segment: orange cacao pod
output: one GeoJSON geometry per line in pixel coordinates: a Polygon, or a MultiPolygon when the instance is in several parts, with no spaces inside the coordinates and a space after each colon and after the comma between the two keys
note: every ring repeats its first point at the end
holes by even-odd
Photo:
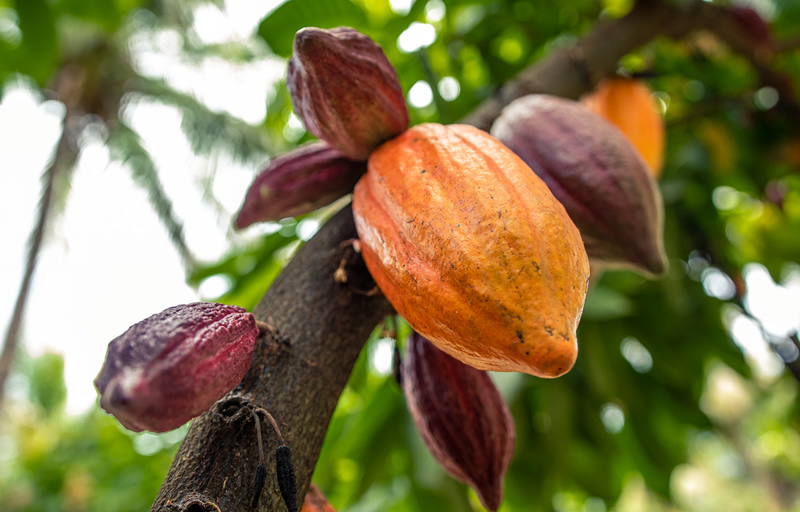
{"type": "Polygon", "coordinates": [[[600,83],[593,93],[582,98],[581,103],[613,124],[625,135],[643,157],[653,175],[657,177],[661,174],[665,140],[665,130],[662,116],[652,97],[649,88],[641,81],[621,77],[608,79],[600,83]]]}
{"type": "Polygon", "coordinates": [[[410,122],[404,96],[395,71],[380,46],[365,35],[351,28],[343,27],[327,30],[312,27],[299,30],[295,37],[293,54],[288,65],[287,86],[296,112],[311,133],[324,140],[348,158],[365,161],[376,146],[405,130],[410,122]]]}
{"type": "Polygon", "coordinates": [[[415,332],[408,337],[407,356],[402,364],[402,383],[409,411],[420,435],[436,460],[455,478],[468,484],[475,490],[484,506],[491,510],[497,510],[502,500],[504,477],[513,455],[515,436],[513,419],[503,398],[487,373],[464,364],[436,348],[431,342],[415,332]]]}
{"type": "Polygon", "coordinates": [[[313,484],[311,484],[305,497],[301,510],[301,512],[336,512],[334,508],[327,502],[327,500],[320,490],[313,484]]]}
{"type": "Polygon", "coordinates": [[[478,369],[501,371],[518,371],[542,377],[557,377],[572,368],[577,355],[576,329],[581,316],[590,269],[579,233],[565,211],[546,186],[519,157],[486,132],[464,125],[423,124],[412,128],[379,147],[368,160],[368,170],[356,186],[353,199],[353,211],[366,266],[386,297],[413,328],[450,355],[478,369]]]}
{"type": "Polygon", "coordinates": [[[555,196],[564,206],[581,233],[586,251],[593,264],[630,266],[653,275],[661,274],[668,268],[663,246],[663,208],[660,193],[644,162],[629,142],[605,120],[573,101],[546,95],[530,95],[512,102],[494,123],[492,133],[517,154],[545,181],[555,196]]]}

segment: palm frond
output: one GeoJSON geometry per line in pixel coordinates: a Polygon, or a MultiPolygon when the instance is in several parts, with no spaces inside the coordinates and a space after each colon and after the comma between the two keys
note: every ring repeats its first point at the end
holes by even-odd
{"type": "Polygon", "coordinates": [[[112,158],[125,164],[130,168],[134,180],[147,191],[150,202],[159,218],[167,230],[171,241],[178,251],[187,270],[195,267],[196,261],[185,240],[183,224],[177,219],[170,199],[167,195],[159,178],[157,169],[150,155],[141,143],[139,136],[135,132],[122,122],[118,122],[112,129],[109,137],[108,144],[112,158]]]}

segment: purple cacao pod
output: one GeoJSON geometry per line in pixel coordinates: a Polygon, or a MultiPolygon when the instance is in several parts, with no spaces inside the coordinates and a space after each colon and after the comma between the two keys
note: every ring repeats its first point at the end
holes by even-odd
{"type": "Polygon", "coordinates": [[[383,142],[405,131],[410,122],[404,96],[395,71],[380,46],[365,35],[351,28],[340,27],[332,29],[306,28],[298,31],[295,37],[293,54],[288,65],[287,87],[295,110],[311,133],[328,143],[350,159],[363,161],[367,159],[374,148],[383,142]]]}
{"type": "Polygon", "coordinates": [[[501,395],[487,373],[464,364],[437,348],[420,334],[413,332],[407,342],[407,356],[402,365],[402,383],[408,408],[418,431],[434,458],[455,478],[470,485],[476,492],[486,508],[496,511],[502,500],[504,478],[513,454],[515,435],[513,420],[501,395]]]}
{"type": "Polygon", "coordinates": [[[236,228],[241,229],[257,222],[280,219],[304,214],[322,207],[351,192],[358,180],[366,171],[366,163],[350,160],[324,142],[319,141],[306,144],[272,160],[266,169],[255,179],[248,192],[235,222],[236,228]]]}
{"type": "Polygon", "coordinates": [[[771,52],[774,48],[774,42],[771,30],[769,26],[759,13],[750,7],[743,5],[734,5],[729,7],[731,15],[739,29],[758,47],[771,52]]]}
{"type": "Polygon", "coordinates": [[[133,431],[165,432],[176,428],[205,411],[241,381],[251,364],[255,341],[259,333],[255,318],[241,307],[210,303],[193,303],[169,308],[133,325],[123,334],[110,342],[103,367],[94,382],[101,396],[100,406],[118,419],[123,426],[133,431]]]}
{"type": "Polygon", "coordinates": [[[620,131],[607,121],[576,102],[547,95],[529,95],[512,102],[494,123],[491,133],[521,157],[548,186],[580,231],[590,262],[604,266],[628,266],[652,275],[664,274],[668,266],[663,246],[663,205],[659,189],[641,156],[620,131]]]}

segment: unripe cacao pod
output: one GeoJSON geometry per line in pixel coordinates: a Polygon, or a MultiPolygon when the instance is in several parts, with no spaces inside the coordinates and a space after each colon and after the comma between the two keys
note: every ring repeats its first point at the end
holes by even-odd
{"type": "Polygon", "coordinates": [[[576,102],[547,95],[530,95],[512,102],[494,123],[492,133],[523,159],[547,184],[555,196],[564,206],[580,232],[590,260],[603,266],[629,266],[649,274],[660,275],[667,269],[667,263],[663,245],[663,208],[661,196],[653,177],[648,171],[644,162],[630,143],[609,123],[576,102]]]}
{"type": "Polygon", "coordinates": [[[301,512],[336,512],[334,508],[327,502],[327,500],[320,490],[313,484],[311,484],[305,496],[301,512]]]}
{"type": "Polygon", "coordinates": [[[257,222],[272,220],[279,220],[286,217],[302,215],[322,207],[351,192],[356,182],[366,171],[366,164],[348,159],[324,142],[319,141],[307,144],[273,159],[265,170],[256,178],[248,191],[243,205],[236,219],[236,227],[241,229],[257,222]]]}
{"type": "Polygon", "coordinates": [[[255,318],[240,307],[211,303],[193,303],[169,308],[135,324],[120,336],[110,342],[104,364],[94,383],[101,396],[100,405],[119,420],[122,425],[133,431],[165,432],[176,428],[202,413],[238,384],[250,367],[255,340],[259,333],[255,318]]]}
{"type": "Polygon", "coordinates": [[[728,8],[738,28],[750,39],[751,43],[755,45],[757,50],[764,57],[770,57],[775,47],[770,27],[757,11],[750,7],[745,5],[733,5],[728,8]]]}
{"type": "Polygon", "coordinates": [[[412,128],[379,147],[368,160],[368,171],[354,188],[353,210],[364,259],[369,271],[388,300],[413,328],[452,356],[481,370],[518,371],[542,377],[556,377],[570,370],[577,356],[576,329],[581,316],[590,269],[579,233],[562,206],[543,183],[520,158],[486,132],[464,125],[423,124],[412,128]]]}
{"type": "Polygon", "coordinates": [[[409,119],[404,96],[395,71],[380,47],[367,36],[351,28],[341,27],[333,29],[305,28],[296,33],[293,54],[288,65],[287,85],[295,111],[304,123],[309,132],[326,141],[344,155],[354,160],[366,160],[376,146],[402,132],[408,127],[409,119]]]}
{"type": "Polygon", "coordinates": [[[663,118],[648,87],[642,81],[620,77],[608,79],[600,83],[594,92],[582,98],[581,103],[610,122],[620,130],[639,152],[644,159],[653,175],[658,177],[662,169],[665,141],[665,130],[663,118]]]}
{"type": "Polygon", "coordinates": [[[407,355],[402,364],[402,382],[408,408],[415,425],[426,445],[437,461],[455,478],[470,485],[476,492],[486,509],[496,510],[501,504],[505,474],[513,455],[515,436],[513,420],[505,402],[487,373],[464,364],[440,350],[418,333],[412,333],[407,342],[407,355]]]}

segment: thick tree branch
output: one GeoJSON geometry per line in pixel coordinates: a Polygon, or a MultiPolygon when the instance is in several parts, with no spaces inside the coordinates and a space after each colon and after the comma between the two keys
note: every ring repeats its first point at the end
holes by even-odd
{"type": "MultiPolygon", "coordinates": [[[[302,248],[255,309],[256,318],[277,328],[277,333],[259,341],[252,368],[239,388],[201,417],[195,420],[171,467],[152,510],[224,510],[228,512],[249,511],[258,456],[253,417],[246,409],[245,400],[272,412],[292,450],[297,471],[299,496],[305,495],[335,405],[368,334],[391,308],[382,297],[365,297],[334,281],[333,275],[343,254],[339,243],[356,235],[349,206],[330,220],[310,242],[302,248]]],[[[717,28],[723,8],[701,2],[683,7],[670,6],[651,0],[641,3],[625,18],[600,24],[573,47],[556,51],[504,86],[464,121],[487,130],[506,104],[523,95],[536,92],[576,98],[591,89],[600,79],[615,72],[619,58],[660,35],[679,37],[697,29],[717,28]]],[[[277,446],[274,437],[267,436],[268,466],[267,487],[260,501],[260,510],[278,511],[286,510],[278,493],[272,453],[277,446]]],[[[371,281],[361,261],[348,268],[349,282],[361,290],[371,288],[371,281]]]]}
{"type": "MultiPolygon", "coordinates": [[[[310,242],[304,246],[281,274],[254,311],[256,318],[273,326],[275,332],[259,339],[252,367],[240,386],[212,410],[195,420],[170,469],[152,510],[250,510],[254,477],[259,458],[253,416],[242,407],[245,401],[269,411],[279,424],[282,434],[292,451],[301,496],[306,491],[334,409],[364,342],[372,330],[392,308],[381,295],[370,297],[358,292],[375,286],[360,258],[353,258],[347,269],[347,284],[336,283],[333,276],[344,253],[341,242],[357,236],[349,205],[334,216],[310,242]]],[[[260,510],[285,510],[276,482],[273,456],[278,441],[264,428],[268,473],[267,486],[260,500],[260,510]]]]}
{"type": "Polygon", "coordinates": [[[768,59],[739,27],[727,9],[710,3],[698,2],[683,6],[675,6],[652,0],[644,1],[640,0],[627,16],[618,20],[598,23],[590,33],[573,46],[553,52],[497,91],[494,97],[483,103],[464,121],[485,130],[489,129],[504,107],[517,98],[534,93],[552,94],[574,99],[593,89],[600,80],[614,74],[623,56],[659,36],[666,36],[677,39],[697,31],[708,31],[748,60],[758,73],[762,84],[778,90],[782,104],[791,112],[800,113],[790,84],[786,77],[770,67],[768,59]]]}

